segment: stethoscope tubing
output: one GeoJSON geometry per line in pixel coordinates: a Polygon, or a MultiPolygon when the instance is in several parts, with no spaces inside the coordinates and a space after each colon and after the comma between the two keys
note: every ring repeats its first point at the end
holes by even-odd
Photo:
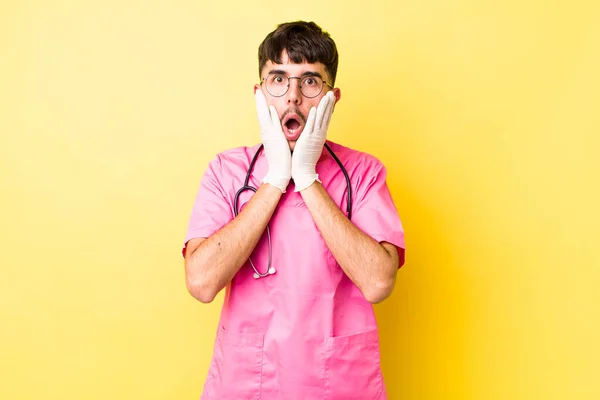
{"type": "MultiPolygon", "coordinates": [[[[249,184],[250,178],[256,162],[264,146],[261,144],[252,159],[250,164],[244,181],[244,185],[236,192],[234,199],[234,215],[236,218],[239,213],[239,198],[241,194],[247,190],[250,190],[256,194],[257,189],[249,184]]],[[[327,143],[323,145],[328,151],[340,167],[345,177],[347,188],[347,200],[346,209],[348,219],[351,219],[352,213],[352,190],[350,178],[343,164],[327,143]]],[[[257,279],[276,273],[275,269],[271,266],[272,256],[272,251],[271,238],[269,224],[267,224],[268,250],[268,260],[266,272],[262,273],[255,267],[251,259],[248,259],[254,271],[254,278],[257,279]]]]}

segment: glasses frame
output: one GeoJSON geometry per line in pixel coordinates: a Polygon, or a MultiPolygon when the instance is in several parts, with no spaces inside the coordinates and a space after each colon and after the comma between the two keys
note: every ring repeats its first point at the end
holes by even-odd
{"type": "Polygon", "coordinates": [[[274,97],[283,97],[289,91],[291,78],[300,80],[298,84],[300,89],[300,93],[306,98],[310,99],[318,97],[323,91],[326,85],[333,89],[335,88],[328,82],[319,76],[311,75],[304,75],[306,76],[297,77],[295,76],[287,77],[287,88],[283,94],[277,96],[270,93],[266,87],[266,77],[261,79],[261,85],[265,82],[265,88],[269,94],[274,97]],[[301,81],[306,78],[318,78],[322,80],[324,84],[319,92],[314,96],[310,97],[305,95],[302,91],[302,87],[300,84],[301,81]]]}

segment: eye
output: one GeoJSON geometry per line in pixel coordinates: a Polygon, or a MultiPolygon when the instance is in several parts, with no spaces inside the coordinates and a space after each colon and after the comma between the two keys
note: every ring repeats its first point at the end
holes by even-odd
{"type": "Polygon", "coordinates": [[[303,85],[312,86],[313,86],[317,84],[317,80],[315,78],[311,77],[304,78],[303,85]]]}
{"type": "Polygon", "coordinates": [[[271,81],[272,83],[280,85],[281,84],[285,84],[286,80],[286,79],[284,76],[280,75],[274,75],[271,77],[271,81]]]}

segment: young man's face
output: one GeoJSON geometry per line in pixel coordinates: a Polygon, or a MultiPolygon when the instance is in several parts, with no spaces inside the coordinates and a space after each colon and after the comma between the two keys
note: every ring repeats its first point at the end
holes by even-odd
{"type": "MultiPolygon", "coordinates": [[[[255,85],[255,89],[261,88],[269,105],[273,105],[278,113],[284,134],[289,142],[290,148],[293,152],[296,142],[303,130],[311,108],[316,107],[327,92],[333,90],[337,104],[342,94],[338,88],[333,89],[324,82],[322,91],[315,97],[309,98],[302,94],[300,86],[300,79],[289,79],[289,88],[285,94],[279,97],[273,96],[267,89],[265,80],[259,85],[255,85]]],[[[330,78],[325,69],[324,63],[294,63],[289,59],[285,49],[281,58],[282,64],[274,64],[271,60],[267,61],[261,72],[261,79],[267,79],[277,76],[308,78],[304,90],[308,93],[308,84],[313,82],[310,77],[321,77],[323,81],[330,82],[330,78]]]]}

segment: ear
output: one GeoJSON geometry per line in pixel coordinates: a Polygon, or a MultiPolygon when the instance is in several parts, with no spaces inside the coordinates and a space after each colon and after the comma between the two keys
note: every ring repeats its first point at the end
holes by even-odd
{"type": "Polygon", "coordinates": [[[257,91],[260,87],[260,86],[259,84],[255,84],[254,87],[254,93],[256,93],[256,89],[257,91]]]}
{"type": "Polygon", "coordinates": [[[335,88],[334,87],[333,92],[335,99],[334,107],[335,109],[335,105],[341,98],[341,90],[339,88],[335,88]]]}

